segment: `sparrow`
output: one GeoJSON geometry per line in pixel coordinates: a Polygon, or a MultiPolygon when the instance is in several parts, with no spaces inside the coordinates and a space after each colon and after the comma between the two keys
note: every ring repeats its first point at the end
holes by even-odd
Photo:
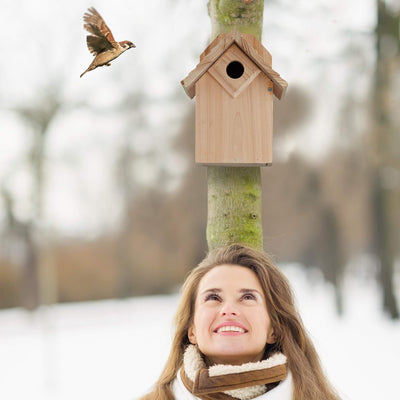
{"type": "Polygon", "coordinates": [[[95,57],[89,67],[79,76],[82,77],[87,72],[104,65],[111,66],[110,62],[132,47],[136,47],[132,42],[125,40],[120,42],[116,42],[111,31],[106,24],[104,20],[94,7],[90,7],[83,17],[84,23],[84,27],[91,35],[87,35],[87,46],[89,50],[95,57]]]}

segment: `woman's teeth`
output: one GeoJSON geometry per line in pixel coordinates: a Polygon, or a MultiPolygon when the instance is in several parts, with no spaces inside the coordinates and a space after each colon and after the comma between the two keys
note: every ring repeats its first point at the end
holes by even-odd
{"type": "Polygon", "coordinates": [[[217,333],[224,332],[234,332],[245,333],[245,331],[244,329],[237,326],[226,326],[219,328],[217,331],[217,333]]]}

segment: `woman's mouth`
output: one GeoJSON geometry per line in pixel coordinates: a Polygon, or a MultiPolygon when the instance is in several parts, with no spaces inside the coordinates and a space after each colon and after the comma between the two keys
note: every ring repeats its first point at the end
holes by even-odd
{"type": "Polygon", "coordinates": [[[237,333],[242,334],[247,332],[247,331],[244,327],[236,325],[220,325],[222,326],[218,326],[214,331],[216,333],[237,333]]]}

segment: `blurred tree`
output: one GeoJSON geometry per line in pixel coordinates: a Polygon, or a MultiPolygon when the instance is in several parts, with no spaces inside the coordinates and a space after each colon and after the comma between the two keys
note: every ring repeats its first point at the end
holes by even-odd
{"type": "Polygon", "coordinates": [[[124,298],[139,292],[132,277],[132,271],[135,265],[135,262],[132,250],[132,233],[135,228],[135,223],[131,212],[132,204],[137,193],[138,184],[135,180],[133,174],[134,169],[135,153],[132,144],[132,138],[136,132],[142,130],[146,125],[146,119],[144,115],[144,107],[146,100],[143,92],[139,91],[132,94],[128,94],[119,108],[129,112],[130,125],[123,133],[122,142],[117,156],[116,173],[116,180],[118,184],[118,190],[121,195],[121,216],[119,233],[116,242],[116,297],[124,298]]]}
{"type": "MultiPolygon", "coordinates": [[[[325,169],[330,170],[331,164],[315,166],[298,156],[294,156],[285,162],[275,162],[273,171],[266,173],[263,182],[265,190],[264,212],[265,230],[265,246],[272,254],[279,254],[279,259],[283,261],[300,263],[307,267],[319,268],[326,280],[332,283],[335,289],[335,296],[338,313],[342,312],[342,304],[341,281],[343,269],[343,264],[341,228],[338,224],[338,209],[327,194],[328,182],[324,173],[325,169]]],[[[340,195],[343,195],[343,191],[335,185],[335,190],[340,190],[340,195]]]]}
{"type": "Polygon", "coordinates": [[[400,15],[393,13],[384,0],[377,0],[376,55],[375,75],[373,92],[373,113],[375,125],[372,134],[372,145],[373,169],[371,175],[373,213],[374,219],[374,248],[380,263],[380,280],[383,290],[383,309],[390,314],[392,318],[399,318],[399,312],[393,286],[394,265],[396,244],[395,227],[400,222],[396,218],[395,208],[398,208],[398,185],[385,181],[386,171],[391,169],[399,171],[400,148],[397,131],[393,118],[393,114],[399,112],[393,108],[392,92],[397,80],[400,42],[400,15]]]}
{"type": "MultiPolygon", "coordinates": [[[[236,242],[245,244],[259,249],[263,249],[263,240],[261,206],[261,172],[260,167],[232,167],[208,166],[208,207],[207,242],[210,249],[236,242]]],[[[212,29],[212,41],[219,34],[229,32],[236,28],[240,32],[253,34],[261,42],[264,1],[260,0],[249,1],[239,0],[210,0],[208,6],[212,29]]]]}
{"type": "MultiPolygon", "coordinates": [[[[46,245],[41,228],[43,213],[43,200],[45,185],[45,174],[46,144],[49,128],[61,107],[61,103],[59,99],[59,89],[57,85],[50,85],[32,105],[15,107],[15,111],[32,131],[32,139],[30,148],[29,159],[30,170],[32,174],[33,187],[32,192],[32,214],[31,221],[23,225],[23,239],[30,254],[24,266],[24,273],[26,276],[27,287],[24,289],[32,293],[28,298],[35,299],[36,304],[30,303],[29,308],[37,306],[41,303],[51,303],[56,302],[56,286],[55,267],[52,262],[50,252],[45,250],[46,245]]],[[[48,246],[46,250],[50,250],[48,246]]]]}
{"type": "Polygon", "coordinates": [[[44,169],[46,146],[47,136],[51,122],[53,121],[61,105],[58,98],[58,90],[53,87],[49,87],[49,89],[45,90],[42,95],[33,105],[16,107],[15,110],[20,117],[25,121],[27,125],[32,131],[33,137],[31,143],[29,158],[34,182],[32,199],[33,203],[33,212],[34,218],[42,218],[43,206],[44,184],[44,169]]]}
{"type": "MultiPolygon", "coordinates": [[[[3,246],[7,247],[7,259],[21,269],[20,281],[17,289],[18,297],[12,306],[21,306],[29,310],[33,310],[38,306],[40,297],[39,292],[37,265],[37,253],[34,243],[32,223],[28,222],[19,221],[14,212],[14,206],[15,200],[12,195],[6,188],[2,187],[1,191],[6,217],[5,232],[2,236],[2,242],[3,246]]],[[[3,306],[11,300],[5,299],[3,306]]]]}
{"type": "MultiPolygon", "coordinates": [[[[169,178],[166,172],[161,173],[159,180],[164,180],[148,190],[142,190],[131,205],[129,219],[135,223],[129,235],[133,275],[133,293],[137,294],[160,293],[171,290],[182,281],[188,270],[198,263],[204,256],[206,248],[205,236],[206,206],[206,180],[204,168],[190,163],[191,167],[187,172],[177,190],[171,193],[163,189],[163,185],[169,178]]],[[[194,159],[194,110],[190,109],[176,140],[176,147],[184,152],[190,153],[190,160],[194,159]]]]}

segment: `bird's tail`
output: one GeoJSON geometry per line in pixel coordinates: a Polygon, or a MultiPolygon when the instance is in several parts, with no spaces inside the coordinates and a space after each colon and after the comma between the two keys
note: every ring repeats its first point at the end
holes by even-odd
{"type": "Polygon", "coordinates": [[[80,76],[80,78],[86,73],[89,71],[89,68],[83,72],[80,76]]]}

